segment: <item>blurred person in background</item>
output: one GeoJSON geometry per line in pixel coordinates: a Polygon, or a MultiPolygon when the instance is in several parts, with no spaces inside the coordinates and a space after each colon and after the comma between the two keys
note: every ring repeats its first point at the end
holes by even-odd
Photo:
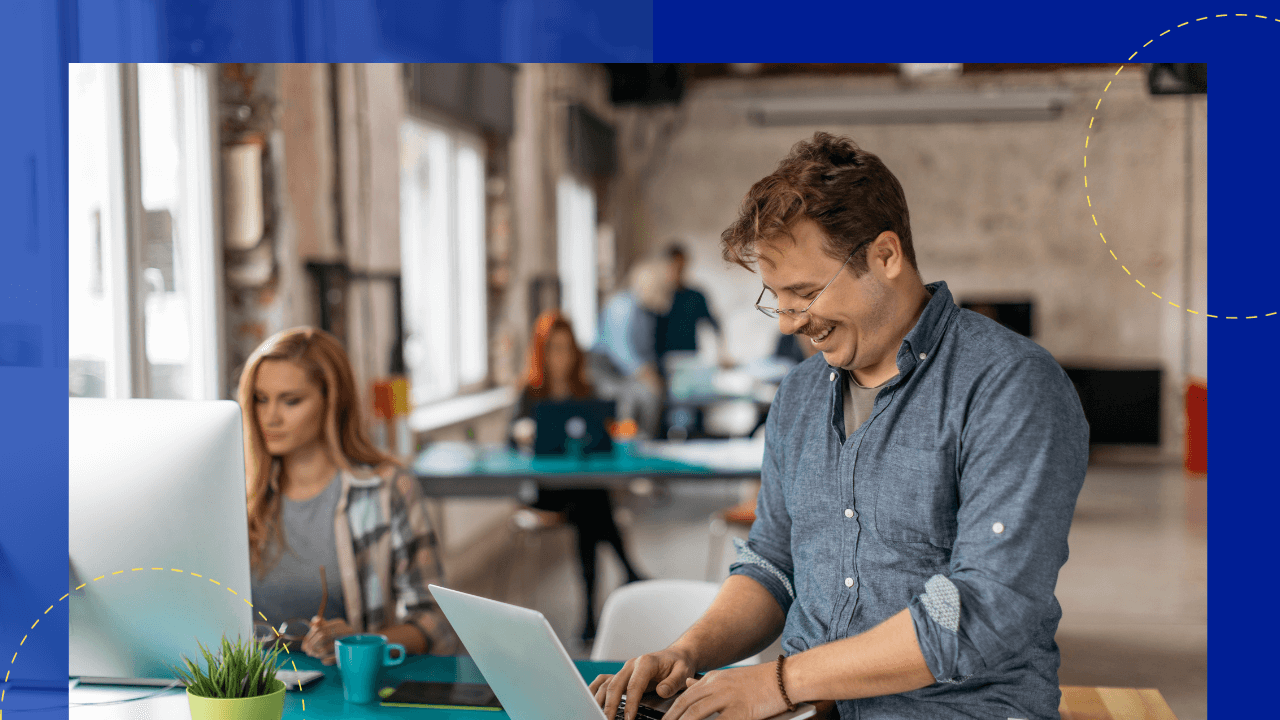
{"type": "Polygon", "coordinates": [[[619,417],[635,419],[640,431],[650,438],[658,436],[662,407],[667,393],[658,368],[656,319],[670,311],[674,289],[673,277],[666,263],[658,260],[647,260],[637,264],[630,273],[628,288],[614,294],[600,313],[596,342],[587,356],[588,369],[600,397],[617,401],[619,417]]]}
{"type": "Polygon", "coordinates": [[[436,538],[423,507],[417,479],[372,444],[366,433],[350,362],[339,342],[329,333],[306,326],[283,331],[267,339],[250,355],[240,379],[238,397],[243,413],[253,604],[286,639],[300,639],[303,652],[334,664],[334,639],[356,633],[379,633],[413,653],[452,654],[458,650],[456,637],[429,593],[428,584],[443,582],[436,538]],[[324,567],[328,596],[326,617],[316,616],[322,595],[320,567],[324,567]],[[297,638],[299,624],[306,635],[297,638]]]}
{"type": "Polygon", "coordinates": [[[804,341],[803,337],[798,337],[794,334],[780,334],[774,350],[774,357],[790,361],[794,364],[799,364],[817,352],[816,347],[810,342],[804,341]]]}
{"type": "MultiPolygon", "coordinates": [[[[585,375],[585,356],[576,343],[570,322],[557,311],[546,311],[537,318],[530,343],[524,383],[512,427],[512,443],[526,447],[533,446],[536,430],[535,409],[538,403],[593,398],[595,394],[585,375]]],[[[582,636],[584,642],[592,641],[595,634],[596,547],[604,541],[613,548],[624,568],[628,583],[643,579],[628,556],[624,541],[614,519],[612,501],[606,488],[588,489],[540,490],[533,508],[561,514],[576,530],[579,563],[585,590],[585,615],[582,636]]]]}
{"type": "Polygon", "coordinates": [[[632,698],[653,687],[665,698],[685,689],[666,714],[667,720],[698,720],[716,712],[736,720],[756,720],[780,713],[793,703],[835,701],[839,717],[884,720],[1058,717],[1060,652],[1053,639],[1062,613],[1054,592],[1088,459],[1088,427],[1077,395],[1064,371],[1045,349],[983,316],[957,307],[944,282],[924,283],[918,271],[903,187],[881,160],[847,138],[821,132],[795,145],[774,172],[749,188],[736,222],[721,234],[724,257],[762,275],[758,309],[820,352],[796,366],[781,384],[766,420],[762,481],[754,524],[712,606],[683,636],[666,648],[628,661],[616,675],[600,675],[590,686],[610,716],[624,693],[632,698]],[[784,657],[754,666],[715,671],[762,650],[780,635],[784,657]]]}
{"type": "Polygon", "coordinates": [[[700,322],[707,322],[716,333],[719,364],[724,367],[732,366],[724,347],[723,336],[720,325],[710,311],[706,297],[701,291],[686,285],[687,254],[683,244],[673,241],[668,247],[666,253],[671,280],[674,286],[671,306],[668,312],[659,316],[656,323],[659,369],[665,371],[665,356],[671,352],[697,353],[697,330],[700,322]]]}

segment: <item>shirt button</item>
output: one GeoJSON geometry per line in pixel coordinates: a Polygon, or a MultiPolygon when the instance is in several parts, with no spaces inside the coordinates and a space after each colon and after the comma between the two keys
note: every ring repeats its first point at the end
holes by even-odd
{"type": "Polygon", "coordinates": [[[845,509],[844,514],[846,518],[852,518],[854,514],[853,510],[851,509],[845,509]]]}
{"type": "Polygon", "coordinates": [[[844,582],[845,582],[846,587],[852,587],[854,583],[853,579],[851,578],[846,578],[844,582]]]}
{"type": "Polygon", "coordinates": [[[829,380],[831,381],[835,381],[836,379],[836,374],[835,372],[831,372],[829,376],[829,380]]]}
{"type": "Polygon", "coordinates": [[[919,354],[919,358],[920,360],[924,360],[927,358],[927,354],[923,352],[919,354]]]}
{"type": "Polygon", "coordinates": [[[994,533],[999,534],[1003,533],[1005,529],[1005,525],[1001,522],[997,522],[993,524],[992,529],[994,533]]]}

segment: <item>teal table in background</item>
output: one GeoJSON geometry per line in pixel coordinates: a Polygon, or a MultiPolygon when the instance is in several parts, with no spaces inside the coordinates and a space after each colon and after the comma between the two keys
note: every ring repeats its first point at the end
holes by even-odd
{"type": "MultiPolygon", "coordinates": [[[[295,661],[299,670],[323,670],[325,677],[302,690],[294,689],[286,694],[283,718],[287,720],[321,720],[327,718],[413,718],[437,720],[506,720],[508,713],[480,710],[453,710],[397,707],[383,707],[377,703],[366,705],[349,704],[344,701],[340,674],[336,666],[323,666],[319,661],[309,657],[293,655],[281,666],[289,670],[295,661]]],[[[405,680],[432,682],[485,682],[470,657],[411,656],[400,666],[384,668],[379,677],[379,687],[392,687],[405,680]]],[[[581,660],[574,662],[588,683],[599,674],[616,672],[622,666],[622,662],[594,662],[581,660]]]]}
{"type": "Polygon", "coordinates": [[[738,480],[759,478],[763,454],[763,442],[747,440],[699,440],[684,442],[649,442],[612,453],[575,458],[560,456],[532,456],[501,446],[487,446],[458,443],[438,443],[414,459],[413,469],[427,496],[511,496],[530,501],[539,488],[548,489],[619,487],[638,477],[668,480],[738,480]]]}

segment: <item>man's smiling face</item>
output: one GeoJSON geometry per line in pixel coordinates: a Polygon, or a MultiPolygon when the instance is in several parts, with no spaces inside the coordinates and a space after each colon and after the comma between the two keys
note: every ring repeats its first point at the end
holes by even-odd
{"type": "Polygon", "coordinates": [[[767,289],[762,305],[775,301],[781,309],[801,310],[817,297],[810,310],[795,317],[783,315],[778,318],[781,333],[800,335],[822,353],[828,364],[851,370],[885,369],[892,365],[900,338],[891,337],[890,327],[897,301],[895,294],[886,282],[883,263],[878,264],[873,257],[878,241],[868,248],[869,270],[855,278],[851,263],[842,267],[842,260],[831,257],[826,251],[828,241],[822,228],[812,220],[802,219],[793,226],[790,238],[783,237],[760,243],[758,268],[767,289]]]}

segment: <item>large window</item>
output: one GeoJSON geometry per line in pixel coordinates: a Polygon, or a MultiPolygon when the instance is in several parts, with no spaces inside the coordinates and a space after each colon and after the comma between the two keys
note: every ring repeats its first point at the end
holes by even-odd
{"type": "Polygon", "coordinates": [[[563,288],[562,306],[566,315],[572,322],[577,341],[584,348],[592,346],[595,342],[598,306],[597,233],[595,195],[590,186],[572,176],[563,176],[557,185],[557,222],[558,272],[563,288]]]}
{"type": "Polygon", "coordinates": [[[71,396],[209,399],[219,397],[217,294],[212,202],[212,147],[208,81],[202,68],[192,65],[156,64],[130,65],[74,64],[69,67],[69,389],[71,396]]]}
{"type": "Polygon", "coordinates": [[[411,118],[401,126],[401,236],[403,297],[406,331],[405,356],[412,387],[412,400],[417,404],[439,401],[481,386],[488,376],[488,351],[486,313],[486,272],[483,144],[477,136],[455,129],[411,118]]]}

